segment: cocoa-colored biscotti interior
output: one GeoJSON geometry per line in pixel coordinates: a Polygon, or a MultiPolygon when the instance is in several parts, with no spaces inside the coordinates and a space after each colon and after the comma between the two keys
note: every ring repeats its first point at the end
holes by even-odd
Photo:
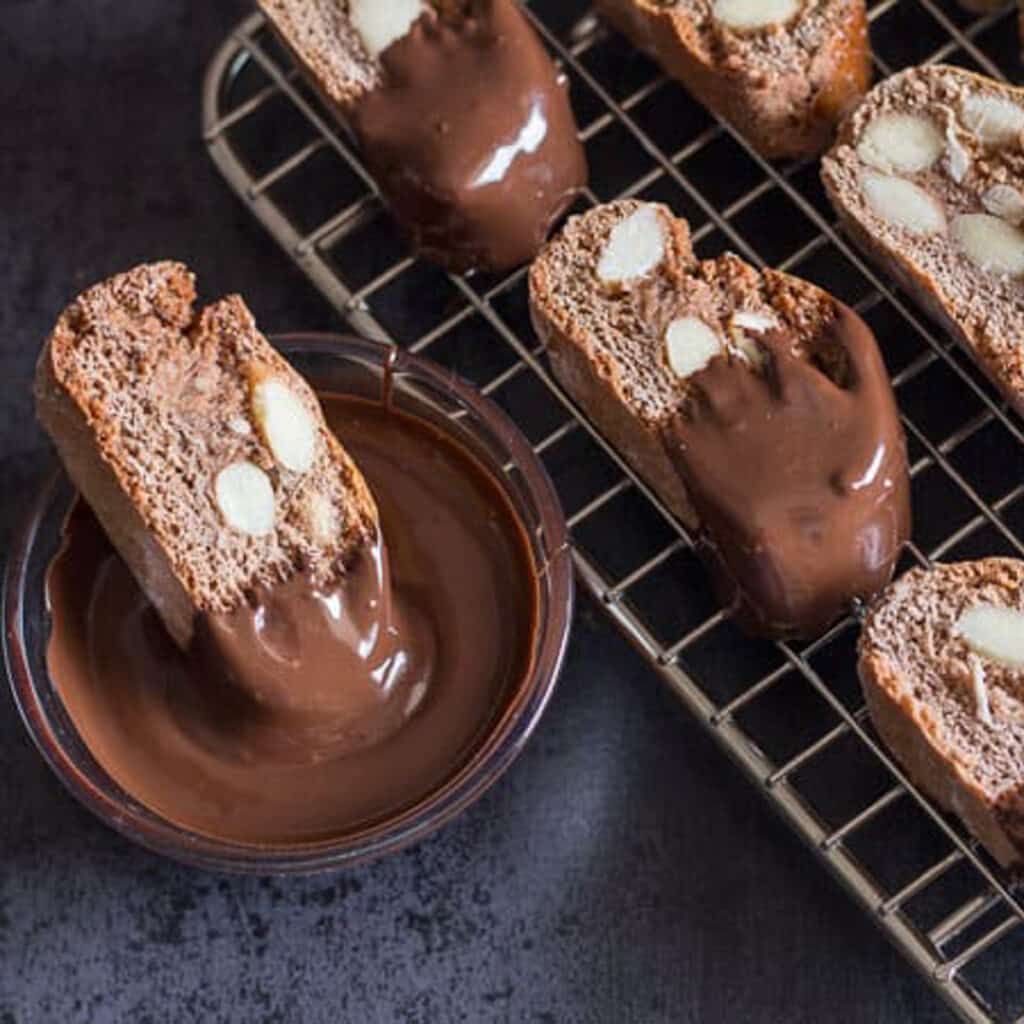
{"type": "Polygon", "coordinates": [[[851,236],[959,339],[1016,408],[1024,410],[1024,349],[1017,343],[1024,330],[1024,152],[1024,92],[954,67],[931,66],[907,70],[880,83],[844,125],[838,143],[823,161],[822,177],[830,197],[851,236]]]}

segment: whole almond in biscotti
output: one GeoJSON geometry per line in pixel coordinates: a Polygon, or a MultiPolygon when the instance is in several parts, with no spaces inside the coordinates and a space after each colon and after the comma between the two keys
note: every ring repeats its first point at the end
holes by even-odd
{"type": "Polygon", "coordinates": [[[879,84],[843,124],[836,145],[823,160],[822,175],[827,192],[849,235],[922,304],[971,353],[1011,404],[1024,413],[1024,227],[1024,91],[954,67],[937,65],[910,69],[879,84]]]}
{"type": "Polygon", "coordinates": [[[327,427],[313,390],[260,334],[242,298],[232,295],[196,313],[193,275],[180,263],[166,262],[140,266],[88,289],[63,312],[38,362],[35,390],[38,414],[71,477],[180,646],[189,646],[198,614],[233,612],[257,587],[270,587],[304,571],[319,586],[340,579],[357,554],[377,539],[377,510],[360,472],[327,427]]]}
{"type": "Polygon", "coordinates": [[[302,72],[356,142],[362,160],[415,251],[453,270],[506,270],[532,259],[555,221],[587,183],[586,160],[568,98],[568,86],[516,0],[258,0],[261,9],[302,72]]]}
{"type": "Polygon", "coordinates": [[[905,443],[888,380],[873,336],[857,315],[808,282],[769,270],[761,272],[731,254],[701,262],[692,252],[687,224],[661,205],[625,200],[598,207],[570,221],[535,260],[530,276],[531,313],[557,379],[607,440],[684,523],[696,532],[723,599],[747,628],[766,635],[813,634],[849,608],[854,597],[871,596],[886,583],[910,527],[905,443]]]}
{"type": "Polygon", "coordinates": [[[734,126],[763,155],[770,158],[803,157],[818,154],[831,143],[838,120],[861,99],[870,82],[871,62],[864,0],[650,0],[597,0],[596,7],[610,22],[673,77],[683,83],[699,102],[734,126]]]}
{"type": "Polygon", "coordinates": [[[1006,558],[989,559],[913,570],[891,585],[872,609],[863,628],[859,650],[859,671],[867,704],[877,732],[914,782],[943,808],[959,815],[974,835],[1007,867],[1024,861],[1024,562],[1006,558]]]}

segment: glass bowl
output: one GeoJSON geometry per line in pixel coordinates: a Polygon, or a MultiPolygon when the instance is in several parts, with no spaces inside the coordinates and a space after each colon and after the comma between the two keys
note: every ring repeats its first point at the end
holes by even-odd
{"type": "Polygon", "coordinates": [[[45,593],[45,573],[59,546],[63,521],[76,495],[64,472],[57,467],[38,494],[12,547],[3,587],[4,653],[14,699],[29,732],[46,761],[73,795],[107,824],[145,847],[183,862],[213,870],[255,873],[312,873],[365,862],[416,841],[439,828],[475,800],[509,767],[535,728],[549,700],[564,656],[572,617],[573,579],[566,525],[555,490],[539,458],[516,427],[496,405],[453,374],[424,359],[375,342],[337,335],[293,334],[275,337],[275,345],[318,390],[387,401],[404,412],[431,423],[468,449],[491,474],[522,520],[538,572],[538,616],[532,669],[525,685],[519,688],[447,781],[414,805],[380,821],[330,840],[282,845],[247,844],[217,839],[180,827],[137,802],[95,761],[66,712],[45,665],[50,622],[45,593]]]}

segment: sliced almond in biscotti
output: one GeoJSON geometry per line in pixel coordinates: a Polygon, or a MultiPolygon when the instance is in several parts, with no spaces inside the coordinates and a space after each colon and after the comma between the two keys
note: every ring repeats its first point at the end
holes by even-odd
{"type": "Polygon", "coordinates": [[[859,672],[875,729],[914,782],[942,807],[956,814],[1004,866],[1024,861],[1024,561],[1004,558],[989,559],[913,570],[891,585],[872,609],[864,627],[859,647],[859,672]]]}
{"type": "Polygon", "coordinates": [[[232,611],[255,587],[270,586],[304,570],[319,584],[328,584],[344,572],[357,553],[377,536],[377,510],[360,472],[328,428],[312,389],[260,334],[245,303],[235,295],[194,313],[194,278],[183,265],[167,262],[141,266],[88,289],[63,312],[38,362],[35,388],[38,417],[52,438],[71,477],[180,645],[189,645],[197,613],[232,611]]]}
{"type": "Polygon", "coordinates": [[[1024,246],[1024,92],[958,68],[939,65],[909,69],[880,83],[842,126],[837,144],[823,160],[822,175],[827,192],[850,236],[920,302],[972,354],[1009,401],[1024,413],[1024,246]],[[939,140],[944,140],[944,152],[935,157],[939,140]]]}
{"type": "MultiPolygon", "coordinates": [[[[765,634],[810,633],[841,612],[856,593],[873,593],[886,582],[908,527],[905,448],[889,383],[876,344],[862,321],[814,285],[782,273],[758,270],[731,254],[700,262],[692,252],[687,224],[663,205],[624,200],[600,206],[571,220],[534,261],[530,276],[531,314],[557,379],[604,436],[684,523],[699,531],[727,583],[719,588],[746,625],[765,634]],[[711,522],[711,501],[703,491],[714,472],[700,474],[698,495],[686,464],[687,429],[680,418],[691,424],[720,423],[705,451],[722,446],[722,465],[756,464],[749,476],[779,482],[766,490],[785,491],[784,481],[807,486],[793,508],[760,489],[748,521],[727,528],[711,522]],[[855,408],[858,431],[869,433],[855,477],[843,484],[846,426],[855,408]],[[774,434],[740,423],[743,409],[792,429],[799,454],[775,445],[774,434]],[[863,573],[864,533],[870,519],[872,567],[863,573]],[[876,495],[867,508],[848,496],[859,486],[876,495]],[[864,329],[855,346],[839,329],[850,322],[864,329]],[[803,371],[781,370],[796,359],[803,371]],[[878,509],[885,509],[883,524],[873,522],[878,509]]],[[[730,505],[728,480],[715,493],[720,506],[730,505]]]]}
{"type": "Polygon", "coordinates": [[[675,0],[597,0],[596,7],[611,23],[662,66],[666,73],[682,82],[706,108],[731,123],[763,155],[774,158],[816,155],[831,143],[837,122],[863,95],[870,81],[870,58],[864,0],[675,0]]]}

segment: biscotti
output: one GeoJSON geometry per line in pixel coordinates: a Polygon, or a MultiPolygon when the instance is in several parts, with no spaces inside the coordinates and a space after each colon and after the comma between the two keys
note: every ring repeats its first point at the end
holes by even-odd
{"type": "Polygon", "coordinates": [[[570,221],[536,259],[530,274],[531,313],[557,379],[605,437],[686,525],[697,530],[723,599],[750,630],[769,635],[814,634],[848,607],[855,596],[868,597],[886,584],[910,526],[905,443],[887,376],[871,332],[855,314],[812,284],[771,270],[760,272],[732,254],[701,262],[692,253],[687,225],[663,206],[627,200],[598,207],[570,221]]]}
{"type": "Polygon", "coordinates": [[[330,109],[355,138],[364,163],[415,250],[452,270],[505,270],[530,260],[553,224],[587,182],[586,161],[568,99],[568,88],[515,0],[403,0],[386,4],[377,0],[259,0],[269,22],[330,109]]]}
{"type": "Polygon", "coordinates": [[[864,0],[669,0],[596,0],[597,9],[615,26],[714,113],[731,123],[762,155],[771,158],[815,156],[831,143],[838,120],[862,98],[870,82],[871,62],[864,0]]]}
{"type": "Polygon", "coordinates": [[[910,69],[879,84],[843,125],[837,145],[823,161],[822,178],[831,200],[848,234],[965,347],[1018,412],[1024,409],[1024,261],[1024,92],[955,67],[933,66],[910,69]]]}
{"type": "Polygon", "coordinates": [[[37,412],[73,480],[180,646],[188,647],[198,613],[228,613],[243,603],[255,587],[271,587],[302,571],[324,585],[344,573],[350,559],[377,536],[377,510],[360,472],[326,426],[314,392],[258,331],[245,302],[235,295],[194,313],[194,278],[181,263],[164,262],[141,266],[90,288],[62,313],[38,360],[35,388],[37,412]]]}
{"type": "Polygon", "coordinates": [[[869,614],[860,639],[859,671],[868,707],[877,732],[913,781],[943,808],[960,816],[970,830],[1004,866],[1019,865],[1024,858],[1024,562],[1001,557],[910,571],[887,590],[869,614]]]}

